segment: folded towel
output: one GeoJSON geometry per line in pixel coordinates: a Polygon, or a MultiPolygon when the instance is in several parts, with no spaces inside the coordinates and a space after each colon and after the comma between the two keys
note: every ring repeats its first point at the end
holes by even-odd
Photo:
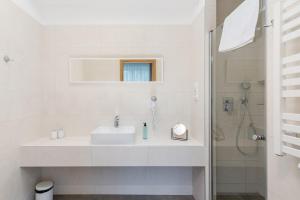
{"type": "Polygon", "coordinates": [[[238,7],[225,19],[223,29],[219,50],[221,52],[225,52],[234,50],[242,47],[254,41],[256,29],[259,13],[259,0],[246,0],[238,7]]]}

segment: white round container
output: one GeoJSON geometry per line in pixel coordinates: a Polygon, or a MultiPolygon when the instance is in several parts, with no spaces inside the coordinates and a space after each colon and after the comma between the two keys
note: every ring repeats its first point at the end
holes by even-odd
{"type": "Polygon", "coordinates": [[[53,130],[51,133],[51,139],[54,140],[58,139],[58,131],[57,130],[53,130]]]}
{"type": "Polygon", "coordinates": [[[44,182],[40,182],[36,185],[35,192],[35,199],[38,200],[53,200],[53,186],[54,188],[53,182],[49,181],[42,181],[44,182]]]}

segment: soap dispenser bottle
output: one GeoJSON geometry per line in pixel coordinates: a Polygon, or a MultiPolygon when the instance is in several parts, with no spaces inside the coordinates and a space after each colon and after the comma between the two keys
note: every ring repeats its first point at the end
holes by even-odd
{"type": "Polygon", "coordinates": [[[144,140],[148,139],[148,129],[146,121],[143,126],[143,138],[144,140]]]}

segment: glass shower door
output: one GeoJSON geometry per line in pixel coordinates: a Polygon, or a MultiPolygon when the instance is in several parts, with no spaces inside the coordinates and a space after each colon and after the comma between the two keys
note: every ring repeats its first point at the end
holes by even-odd
{"type": "Polygon", "coordinates": [[[266,161],[265,123],[265,33],[263,28],[259,29],[254,43],[234,51],[226,53],[217,52],[221,36],[222,27],[220,26],[211,33],[211,56],[212,60],[211,73],[212,122],[211,126],[212,166],[212,195],[214,200],[262,200],[266,199],[266,161]]]}

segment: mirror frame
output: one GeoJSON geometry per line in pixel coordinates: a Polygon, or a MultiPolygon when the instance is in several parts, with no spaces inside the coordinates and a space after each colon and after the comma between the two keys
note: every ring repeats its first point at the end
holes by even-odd
{"type": "Polygon", "coordinates": [[[74,56],[76,57],[69,57],[68,65],[69,70],[68,71],[68,75],[69,83],[72,84],[105,84],[109,83],[118,84],[163,84],[164,82],[164,66],[165,68],[164,57],[162,56],[154,56],[148,57],[150,56],[126,57],[100,57],[102,56],[96,57],[83,57],[85,56],[78,57],[74,56]],[[71,62],[74,60],[153,60],[155,59],[159,59],[161,60],[161,64],[162,72],[161,71],[162,76],[162,80],[158,81],[147,81],[149,82],[141,81],[126,81],[128,82],[120,81],[76,81],[72,80],[71,71],[72,65],[71,67],[71,62]]]}

